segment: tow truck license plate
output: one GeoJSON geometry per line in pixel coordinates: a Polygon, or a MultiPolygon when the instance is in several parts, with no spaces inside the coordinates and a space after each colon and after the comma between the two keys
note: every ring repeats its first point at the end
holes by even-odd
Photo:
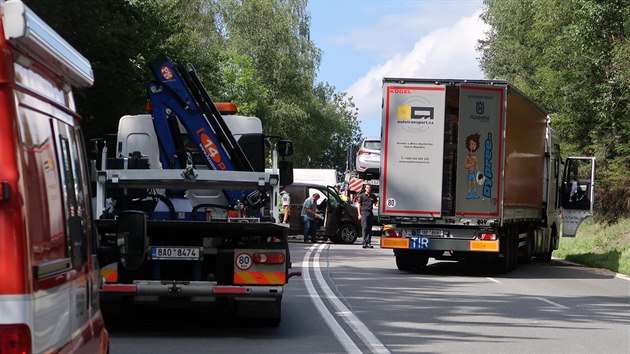
{"type": "Polygon", "coordinates": [[[200,260],[201,251],[200,253],[200,247],[151,247],[151,259],[160,260],[200,260]]]}

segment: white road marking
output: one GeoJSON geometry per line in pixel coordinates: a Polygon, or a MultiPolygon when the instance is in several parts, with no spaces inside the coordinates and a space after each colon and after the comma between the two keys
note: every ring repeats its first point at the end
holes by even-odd
{"type": "Polygon", "coordinates": [[[390,352],[367,327],[363,322],[359,320],[357,316],[349,309],[343,303],[334,293],[327,284],[321,271],[319,260],[322,250],[328,246],[324,244],[319,246],[313,260],[314,271],[319,287],[324,293],[326,298],[331,302],[337,313],[343,318],[346,323],[363,342],[368,347],[372,353],[390,353],[390,352]]]}
{"type": "Polygon", "coordinates": [[[309,260],[310,256],[316,248],[312,247],[306,253],[303,260],[303,265],[304,271],[301,273],[304,278],[305,284],[310,297],[318,311],[328,326],[344,348],[349,353],[361,353],[361,351],[335,319],[333,315],[328,310],[320,298],[315,289],[311,280],[308,268],[310,267],[309,260]]]}
{"type": "Polygon", "coordinates": [[[374,353],[390,353],[390,352],[367,327],[364,323],[357,318],[355,314],[344,305],[329,287],[324,278],[319,265],[319,256],[326,245],[321,245],[318,250],[313,262],[316,267],[315,270],[315,275],[320,287],[324,292],[335,308],[337,312],[346,314],[343,317],[345,321],[355,332],[370,349],[374,353]]]}
{"type": "Polygon", "coordinates": [[[630,277],[627,276],[619,273],[618,272],[615,276],[615,278],[623,279],[627,281],[630,281],[630,277]]]}
{"type": "Polygon", "coordinates": [[[565,306],[547,299],[540,297],[533,297],[536,299],[547,303],[559,308],[567,309],[569,308],[565,306]]]}
{"type": "Polygon", "coordinates": [[[496,283],[503,284],[502,282],[490,277],[487,277],[485,278],[491,281],[496,283]]]}

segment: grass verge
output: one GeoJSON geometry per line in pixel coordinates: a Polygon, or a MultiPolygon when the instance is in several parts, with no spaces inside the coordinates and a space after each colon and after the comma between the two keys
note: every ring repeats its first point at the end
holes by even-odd
{"type": "Polygon", "coordinates": [[[554,252],[554,257],[563,258],[569,261],[597,268],[603,268],[623,274],[630,275],[630,219],[624,219],[615,224],[603,225],[594,222],[591,217],[582,223],[575,238],[562,237],[559,249],[554,252]]]}

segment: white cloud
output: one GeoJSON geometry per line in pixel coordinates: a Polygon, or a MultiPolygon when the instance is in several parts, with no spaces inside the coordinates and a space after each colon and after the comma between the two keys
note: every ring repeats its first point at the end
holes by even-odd
{"type": "Polygon", "coordinates": [[[477,11],[472,15],[461,19],[451,27],[439,29],[431,32],[419,40],[409,52],[396,54],[383,63],[373,67],[347,90],[352,97],[359,110],[359,117],[364,135],[378,135],[380,131],[381,107],[381,86],[383,77],[432,78],[455,79],[482,79],[483,75],[478,62],[479,53],[475,49],[479,39],[485,38],[484,32],[489,28],[478,18],[482,11],[477,11]]]}

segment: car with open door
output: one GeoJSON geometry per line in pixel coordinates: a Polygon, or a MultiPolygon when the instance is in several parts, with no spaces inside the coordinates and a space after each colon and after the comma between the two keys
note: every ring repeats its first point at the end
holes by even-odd
{"type": "Polygon", "coordinates": [[[303,235],[303,225],[301,217],[302,206],[305,200],[310,197],[315,193],[320,193],[320,198],[318,201],[318,211],[324,218],[320,221],[317,233],[318,239],[330,240],[336,243],[353,244],[360,235],[360,223],[358,219],[357,208],[349,202],[343,201],[333,188],[335,187],[308,183],[294,183],[287,186],[285,190],[290,194],[291,200],[290,219],[289,217],[290,229],[290,234],[295,235],[303,235]]]}

